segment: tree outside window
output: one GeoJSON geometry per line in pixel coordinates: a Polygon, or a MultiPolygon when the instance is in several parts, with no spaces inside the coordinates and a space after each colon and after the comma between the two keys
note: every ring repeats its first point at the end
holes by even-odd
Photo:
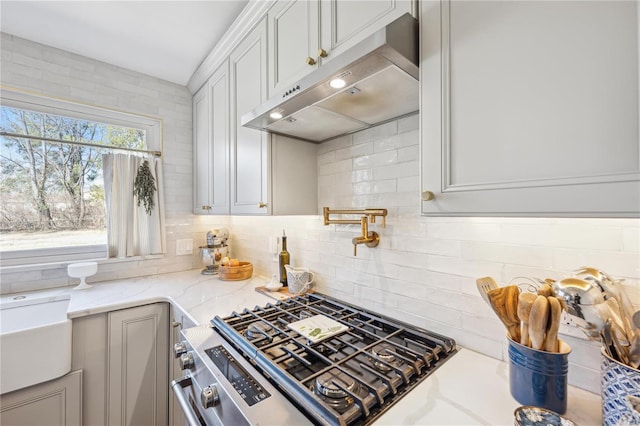
{"type": "Polygon", "coordinates": [[[107,149],[122,148],[146,149],[146,132],[142,129],[132,128],[46,113],[2,106],[0,110],[0,131],[5,132],[89,144],[84,146],[8,136],[1,136],[0,169],[0,234],[2,238],[1,252],[80,245],[106,244],[106,217],[102,171],[102,153],[107,149]]]}

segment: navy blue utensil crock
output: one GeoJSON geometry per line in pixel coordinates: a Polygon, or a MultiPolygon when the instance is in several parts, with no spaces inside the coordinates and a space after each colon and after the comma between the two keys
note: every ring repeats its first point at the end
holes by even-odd
{"type": "Polygon", "coordinates": [[[565,342],[560,341],[560,353],[553,353],[526,347],[514,341],[509,338],[509,361],[510,389],[511,394],[520,404],[542,407],[563,415],[567,409],[567,386],[568,358],[571,348],[565,342]]]}

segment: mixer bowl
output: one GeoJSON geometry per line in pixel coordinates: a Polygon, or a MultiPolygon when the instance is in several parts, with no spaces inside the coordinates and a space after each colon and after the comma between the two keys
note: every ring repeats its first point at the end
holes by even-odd
{"type": "Polygon", "coordinates": [[[227,255],[228,250],[226,246],[217,247],[199,246],[200,259],[202,263],[205,268],[200,272],[204,275],[214,275],[218,273],[218,269],[221,263],[221,259],[227,255]]]}

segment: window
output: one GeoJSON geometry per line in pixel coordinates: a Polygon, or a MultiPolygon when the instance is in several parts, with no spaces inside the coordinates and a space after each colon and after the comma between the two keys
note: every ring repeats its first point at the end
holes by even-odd
{"type": "Polygon", "coordinates": [[[106,150],[121,149],[150,150],[160,146],[161,124],[159,120],[63,101],[49,99],[3,89],[0,110],[0,131],[4,133],[0,138],[0,192],[2,199],[0,206],[0,252],[3,266],[106,257],[106,215],[102,169],[102,155],[106,150]],[[31,139],[15,135],[26,135],[36,137],[31,139]]]}

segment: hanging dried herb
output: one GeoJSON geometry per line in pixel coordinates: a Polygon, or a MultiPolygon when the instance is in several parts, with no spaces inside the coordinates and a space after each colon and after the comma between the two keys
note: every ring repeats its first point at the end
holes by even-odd
{"type": "Polygon", "coordinates": [[[134,184],[134,194],[137,198],[137,203],[138,207],[143,202],[147,214],[151,216],[151,211],[154,206],[154,202],[153,198],[156,190],[155,180],[150,170],[149,165],[147,160],[144,160],[138,169],[134,184]]]}

